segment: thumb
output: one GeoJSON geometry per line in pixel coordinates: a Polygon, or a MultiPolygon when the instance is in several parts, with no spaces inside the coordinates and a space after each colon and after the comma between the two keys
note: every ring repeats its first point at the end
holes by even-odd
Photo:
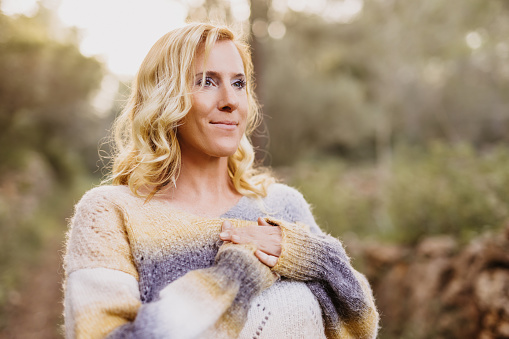
{"type": "Polygon", "coordinates": [[[258,225],[261,226],[270,226],[266,221],[264,218],[260,217],[259,217],[257,221],[258,221],[258,225]]]}
{"type": "Polygon", "coordinates": [[[233,227],[230,221],[226,220],[222,223],[222,231],[229,230],[233,229],[233,227]]]}
{"type": "Polygon", "coordinates": [[[259,217],[257,221],[258,221],[258,225],[261,226],[278,226],[277,224],[273,223],[269,223],[265,218],[259,217]]]}

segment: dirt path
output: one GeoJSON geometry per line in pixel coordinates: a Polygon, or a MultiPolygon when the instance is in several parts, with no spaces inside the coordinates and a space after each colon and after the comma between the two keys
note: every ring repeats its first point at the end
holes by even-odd
{"type": "Polygon", "coordinates": [[[27,273],[27,278],[18,293],[14,294],[8,310],[7,328],[0,332],[0,339],[50,339],[63,337],[60,331],[62,308],[62,302],[61,281],[63,273],[61,267],[61,255],[63,239],[59,238],[47,244],[46,248],[41,255],[40,262],[32,271],[27,273]]]}

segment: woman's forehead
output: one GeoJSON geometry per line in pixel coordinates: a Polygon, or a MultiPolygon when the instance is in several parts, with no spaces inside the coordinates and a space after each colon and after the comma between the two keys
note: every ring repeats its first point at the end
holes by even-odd
{"type": "Polygon", "coordinates": [[[233,73],[244,73],[244,64],[241,56],[234,42],[230,40],[219,40],[212,45],[207,54],[203,45],[200,49],[199,49],[196,56],[194,64],[195,73],[200,73],[204,71],[224,72],[233,73]]]}

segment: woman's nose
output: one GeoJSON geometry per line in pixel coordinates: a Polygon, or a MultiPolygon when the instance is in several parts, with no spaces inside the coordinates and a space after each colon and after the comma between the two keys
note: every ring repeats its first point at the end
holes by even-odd
{"type": "Polygon", "coordinates": [[[218,103],[219,107],[219,110],[231,113],[237,109],[239,104],[237,93],[235,93],[235,89],[231,86],[224,86],[221,92],[221,97],[218,103]]]}

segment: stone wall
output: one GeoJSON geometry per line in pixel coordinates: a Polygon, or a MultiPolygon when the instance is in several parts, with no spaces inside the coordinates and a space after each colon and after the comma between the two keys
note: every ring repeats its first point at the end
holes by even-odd
{"type": "Polygon", "coordinates": [[[345,241],[349,253],[354,259],[353,265],[366,275],[372,284],[377,304],[382,316],[382,328],[379,338],[477,338],[481,339],[500,338],[509,338],[509,224],[506,229],[496,234],[486,234],[460,247],[453,237],[443,236],[426,238],[414,247],[407,247],[358,242],[353,240],[345,241]]]}

